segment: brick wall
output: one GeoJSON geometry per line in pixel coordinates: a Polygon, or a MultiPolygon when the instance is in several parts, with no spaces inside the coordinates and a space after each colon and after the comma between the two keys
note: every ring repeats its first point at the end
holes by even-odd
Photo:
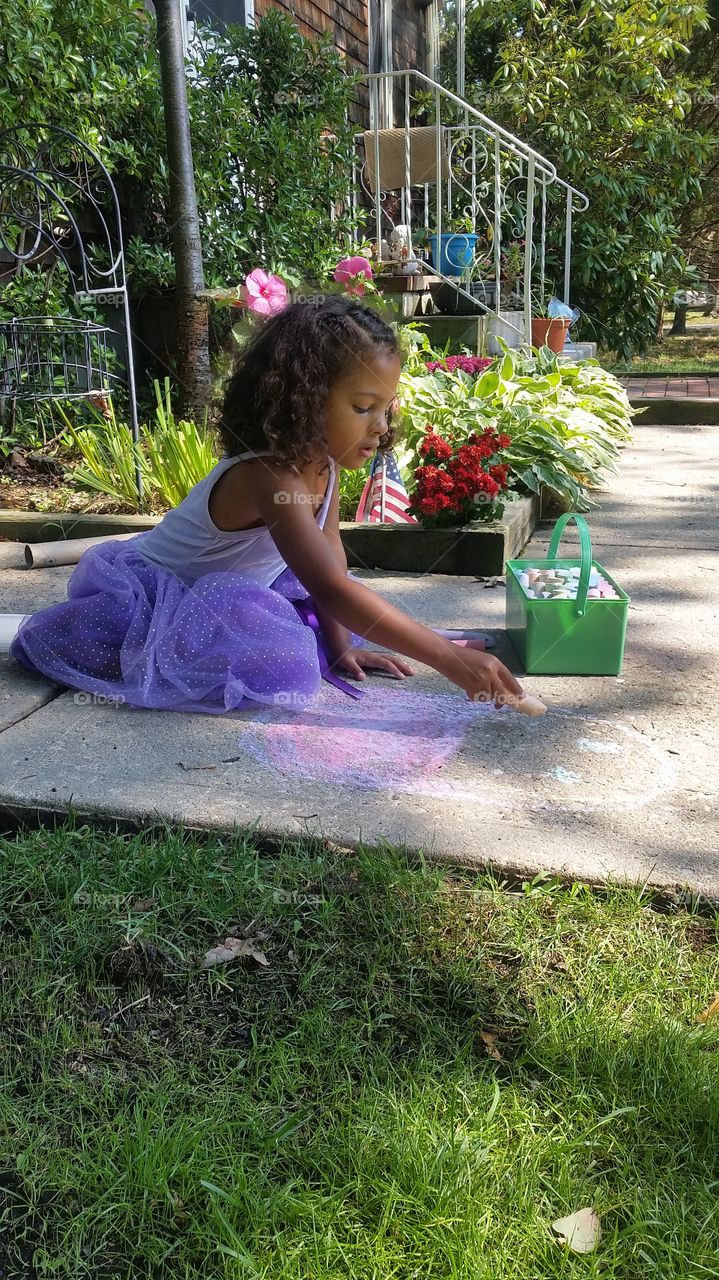
{"type": "MultiPolygon", "coordinates": [[[[367,0],[255,0],[255,13],[257,21],[270,9],[278,9],[292,16],[300,32],[311,39],[325,32],[330,32],[335,46],[343,57],[348,71],[366,71],[368,66],[368,39],[367,0]]],[[[366,122],[368,97],[366,86],[358,86],[357,102],[351,116],[360,126],[366,122]]]]}
{"type": "MultiPolygon", "coordinates": [[[[368,0],[255,0],[255,15],[258,20],[271,8],[281,10],[293,16],[298,28],[303,35],[314,38],[321,33],[329,31],[332,35],[335,46],[345,58],[347,69],[353,71],[368,71],[370,57],[368,41],[368,0]]],[[[423,14],[415,5],[414,0],[394,0],[392,11],[393,35],[393,70],[413,68],[425,71],[425,26],[423,14]]],[[[368,93],[365,85],[360,85],[352,117],[359,127],[366,127],[368,120],[368,93]]],[[[398,125],[402,123],[403,100],[399,83],[394,94],[398,125]]]]}

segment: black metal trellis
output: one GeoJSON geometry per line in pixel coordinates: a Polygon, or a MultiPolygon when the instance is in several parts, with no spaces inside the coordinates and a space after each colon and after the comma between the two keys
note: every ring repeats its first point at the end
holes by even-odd
{"type": "MultiPolygon", "coordinates": [[[[43,124],[27,124],[0,132],[0,246],[14,263],[24,265],[61,261],[67,270],[77,302],[96,301],[122,307],[132,436],[137,445],[139,438],[131,329],[119,204],[112,177],[96,153],[69,130],[43,124]]],[[[17,317],[0,324],[0,395],[14,400],[89,399],[110,396],[116,375],[108,371],[107,336],[111,328],[76,318],[46,317],[17,317]]],[[[143,496],[142,474],[136,461],[135,474],[139,498],[143,496]]]]}

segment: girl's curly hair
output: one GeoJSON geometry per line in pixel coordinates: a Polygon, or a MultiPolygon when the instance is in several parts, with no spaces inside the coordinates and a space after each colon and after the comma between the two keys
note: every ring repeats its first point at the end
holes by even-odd
{"type": "MultiPolygon", "coordinates": [[[[358,359],[372,355],[380,347],[400,355],[396,334],[376,312],[343,295],[330,295],[319,301],[295,302],[264,322],[244,349],[227,386],[218,426],[220,437],[228,456],[270,447],[291,466],[300,469],[310,463],[313,454],[326,448],[326,408],[328,393],[335,379],[358,359]]],[[[391,448],[395,435],[388,410],[388,429],[378,445],[383,451],[391,448]]]]}

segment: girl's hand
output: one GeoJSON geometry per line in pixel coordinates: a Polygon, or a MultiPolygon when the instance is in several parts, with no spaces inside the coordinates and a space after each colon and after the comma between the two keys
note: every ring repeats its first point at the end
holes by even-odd
{"type": "Polygon", "coordinates": [[[413,670],[404,659],[393,655],[374,652],[363,648],[353,647],[348,649],[332,662],[332,669],[338,669],[360,680],[365,678],[365,668],[386,671],[397,678],[402,679],[407,675],[414,675],[413,670]]]}
{"type": "Polygon", "coordinates": [[[523,688],[507,668],[498,659],[487,653],[465,648],[459,649],[453,646],[453,655],[443,669],[443,673],[466,692],[470,700],[489,702],[493,701],[497,707],[504,705],[514,705],[525,696],[523,688]]]}

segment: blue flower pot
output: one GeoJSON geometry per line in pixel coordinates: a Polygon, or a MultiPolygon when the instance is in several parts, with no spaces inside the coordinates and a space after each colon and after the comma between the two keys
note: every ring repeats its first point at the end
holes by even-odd
{"type": "Polygon", "coordinates": [[[433,235],[429,237],[432,262],[434,269],[442,274],[450,276],[460,276],[465,269],[472,264],[478,237],[475,233],[442,233],[441,236],[433,235]],[[441,243],[438,250],[438,239],[441,243]]]}

